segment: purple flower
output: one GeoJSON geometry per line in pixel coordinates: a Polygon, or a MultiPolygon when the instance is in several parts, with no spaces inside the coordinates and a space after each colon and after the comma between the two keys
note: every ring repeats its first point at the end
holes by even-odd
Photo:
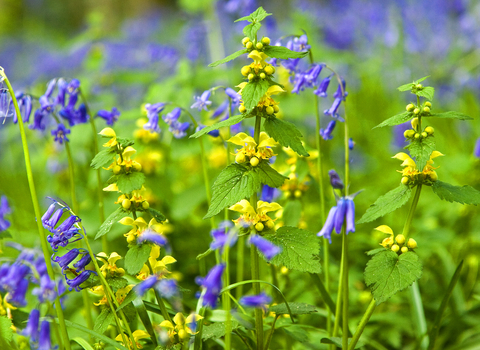
{"type": "Polygon", "coordinates": [[[22,307],[26,306],[27,303],[25,298],[29,283],[27,279],[22,279],[19,283],[15,284],[14,290],[10,290],[9,297],[7,301],[13,305],[18,307],[22,307]]]}
{"type": "Polygon", "coordinates": [[[71,291],[73,290],[80,291],[82,288],[79,286],[83,283],[89,278],[92,273],[96,275],[95,271],[87,270],[82,271],[79,275],[72,279],[68,279],[66,276],[66,282],[69,287],[68,289],[71,291]]]}
{"type": "Polygon", "coordinates": [[[176,281],[173,279],[162,279],[156,283],[154,287],[160,294],[163,298],[167,298],[168,299],[178,295],[178,287],[176,281]]]}
{"type": "MultiPolygon", "coordinates": [[[[213,137],[219,137],[220,135],[220,133],[218,129],[214,130],[212,130],[209,132],[207,134],[213,137]]],[[[205,128],[205,126],[201,124],[199,124],[195,131],[196,132],[197,132],[205,128]]]]}
{"type": "Polygon", "coordinates": [[[480,138],[478,138],[475,145],[474,152],[474,156],[478,158],[480,158],[480,138]]]}
{"type": "Polygon", "coordinates": [[[330,210],[326,221],[320,232],[316,235],[320,237],[322,236],[327,239],[328,239],[331,244],[331,234],[333,230],[334,226],[334,221],[336,213],[337,207],[335,206],[330,209],[330,210]]]}
{"type": "Polygon", "coordinates": [[[79,253],[83,254],[83,256],[73,265],[76,269],[76,271],[77,273],[85,269],[85,268],[92,260],[90,255],[87,250],[82,249],[84,251],[79,253]]]}
{"type": "Polygon", "coordinates": [[[74,261],[78,256],[80,254],[80,250],[78,248],[74,248],[67,252],[67,253],[60,257],[59,256],[53,257],[52,255],[52,261],[57,262],[61,269],[62,269],[62,273],[64,273],[70,263],[74,261]]]}
{"type": "Polygon", "coordinates": [[[138,244],[143,244],[141,243],[148,242],[153,243],[159,246],[163,246],[168,245],[168,242],[165,236],[158,233],[150,229],[147,229],[139,236],[137,240],[138,244]]]}
{"type": "Polygon", "coordinates": [[[4,231],[10,227],[10,222],[4,219],[4,215],[8,214],[12,211],[8,203],[6,196],[2,196],[0,200],[0,232],[4,231]]]}
{"type": "Polygon", "coordinates": [[[30,313],[26,328],[20,333],[24,336],[30,337],[30,342],[35,344],[38,340],[39,332],[39,321],[40,313],[38,309],[33,309],[30,313]]]}
{"type": "Polygon", "coordinates": [[[333,96],[335,98],[342,98],[344,101],[348,93],[345,89],[346,89],[346,83],[344,79],[343,78],[341,79],[342,83],[341,85],[338,85],[338,87],[336,91],[333,96]],[[343,89],[343,93],[342,95],[342,91],[343,89]]]}
{"type": "Polygon", "coordinates": [[[225,114],[226,114],[227,111],[229,106],[229,100],[227,99],[220,104],[214,112],[211,117],[211,119],[214,119],[225,114]]]}
{"type": "Polygon", "coordinates": [[[54,301],[56,297],[55,284],[55,282],[51,280],[47,273],[41,276],[40,281],[40,287],[38,287],[33,289],[32,294],[37,296],[39,301],[42,303],[48,300],[49,301],[54,301]]]}
{"type": "Polygon", "coordinates": [[[201,111],[203,109],[208,112],[208,108],[206,108],[212,104],[212,102],[208,100],[210,99],[211,91],[209,90],[205,90],[201,96],[202,97],[196,96],[193,98],[197,101],[189,108],[195,108],[199,110],[197,111],[201,111]]]}
{"type": "Polygon", "coordinates": [[[344,122],[344,119],[340,117],[340,116],[337,112],[340,105],[342,101],[342,98],[336,98],[330,108],[324,111],[324,114],[327,115],[331,116],[331,117],[336,119],[342,122],[344,122]]]}
{"type": "Polygon", "coordinates": [[[323,79],[320,83],[318,88],[313,92],[321,97],[327,97],[327,90],[331,80],[332,74],[323,79]]]}
{"type": "Polygon", "coordinates": [[[146,103],[145,108],[147,112],[148,122],[142,127],[146,130],[150,130],[151,134],[152,133],[156,132],[160,134],[161,130],[158,124],[159,120],[159,114],[164,110],[165,104],[166,103],[157,103],[155,104],[147,104],[146,103]]]}
{"type": "Polygon", "coordinates": [[[38,347],[37,349],[40,350],[51,350],[52,348],[50,332],[50,324],[48,321],[44,320],[41,324],[40,331],[38,347]]]}
{"type": "Polygon", "coordinates": [[[64,140],[65,142],[69,142],[69,140],[66,135],[71,133],[71,130],[66,128],[63,124],[59,123],[57,129],[51,130],[51,135],[55,137],[54,141],[60,143],[58,144],[63,144],[64,140]]]}
{"type": "Polygon", "coordinates": [[[272,202],[277,198],[278,198],[281,193],[281,192],[279,189],[271,187],[267,185],[265,185],[262,187],[262,191],[260,200],[267,202],[272,202]]]}
{"type": "Polygon", "coordinates": [[[29,125],[30,130],[31,129],[44,131],[46,126],[44,122],[44,118],[47,114],[48,113],[43,113],[41,109],[39,109],[35,111],[34,116],[33,124],[29,125]]]}
{"type": "Polygon", "coordinates": [[[355,143],[352,138],[349,138],[348,144],[349,150],[353,150],[355,145],[355,143]]]}
{"type": "MultiPolygon", "coordinates": [[[[121,113],[120,112],[116,107],[113,107],[111,111],[105,110],[101,110],[97,112],[97,116],[98,116],[105,120],[107,125],[113,126],[114,124],[118,119],[121,113]]],[[[158,116],[157,119],[158,121],[158,116]]]]}
{"type": "Polygon", "coordinates": [[[168,123],[166,124],[171,125],[175,122],[177,122],[180,116],[182,111],[181,108],[177,108],[179,107],[175,108],[171,111],[171,112],[161,118],[165,121],[163,122],[168,123]]]}
{"type": "Polygon", "coordinates": [[[225,91],[226,95],[231,99],[232,103],[232,107],[235,105],[239,104],[241,99],[241,95],[237,92],[231,88],[226,88],[225,91]]]}
{"type": "Polygon", "coordinates": [[[355,232],[355,206],[353,200],[349,199],[347,199],[346,212],[346,221],[347,219],[346,227],[346,231],[347,235],[350,232],[355,232]]]}
{"type": "Polygon", "coordinates": [[[55,226],[56,226],[60,219],[63,214],[69,208],[61,208],[57,209],[54,213],[54,211],[56,207],[56,202],[51,204],[41,219],[42,221],[42,225],[48,230],[53,233],[56,233],[53,231],[55,226]]]}
{"type": "Polygon", "coordinates": [[[335,170],[334,171],[333,169],[329,171],[330,182],[333,188],[343,190],[344,186],[344,185],[338,174],[335,170]]]}
{"type": "Polygon", "coordinates": [[[206,289],[203,298],[203,306],[208,306],[214,308],[216,307],[218,297],[222,288],[222,282],[221,278],[225,268],[225,264],[218,264],[213,267],[202,281],[202,286],[206,289]]]}
{"type": "Polygon", "coordinates": [[[136,294],[142,297],[149,289],[153,288],[158,281],[158,276],[156,275],[151,275],[143,281],[137,285],[135,286],[135,290],[136,294]]]}
{"type": "Polygon", "coordinates": [[[263,308],[266,306],[264,305],[270,304],[272,300],[272,298],[265,293],[264,292],[258,295],[246,296],[245,296],[239,299],[240,304],[246,307],[263,308]]]}
{"type": "Polygon", "coordinates": [[[356,194],[349,197],[343,197],[339,198],[337,202],[337,206],[331,208],[326,221],[321,231],[316,236],[322,236],[326,238],[331,242],[331,234],[334,228],[337,235],[341,232],[345,219],[347,220],[346,225],[346,233],[355,232],[355,214],[354,212],[355,208],[353,200],[351,197],[354,197],[356,194]]]}
{"type": "Polygon", "coordinates": [[[236,243],[238,236],[235,230],[230,230],[233,226],[232,221],[222,221],[217,229],[213,229],[210,233],[213,239],[210,245],[210,249],[220,249],[220,252],[223,252],[224,246],[228,243],[229,247],[231,247],[236,243]]]}
{"type": "Polygon", "coordinates": [[[265,257],[267,261],[269,261],[274,257],[279,254],[282,250],[281,247],[275,245],[268,240],[258,235],[251,235],[250,238],[249,242],[258,248],[258,249],[265,257]]]}
{"type": "Polygon", "coordinates": [[[326,140],[331,140],[333,137],[332,133],[335,127],[336,123],[336,121],[335,120],[331,120],[327,126],[327,128],[325,129],[321,128],[319,132],[323,139],[326,140]]]}
{"type": "Polygon", "coordinates": [[[78,93],[78,89],[80,86],[80,81],[77,79],[72,79],[68,85],[67,89],[69,94],[76,94],[78,93]]]}
{"type": "Polygon", "coordinates": [[[66,105],[65,104],[65,93],[66,95],[68,85],[64,78],[60,78],[57,83],[58,92],[55,100],[55,104],[62,106],[66,105]]]}
{"type": "Polygon", "coordinates": [[[0,288],[12,291],[16,289],[20,284],[23,279],[31,272],[30,267],[18,262],[13,263],[8,269],[8,273],[2,278],[0,288]]]}

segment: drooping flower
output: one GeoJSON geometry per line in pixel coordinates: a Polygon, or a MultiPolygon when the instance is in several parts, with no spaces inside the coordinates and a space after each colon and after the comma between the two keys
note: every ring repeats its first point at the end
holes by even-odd
{"type": "Polygon", "coordinates": [[[344,186],[343,182],[336,171],[332,169],[328,172],[330,179],[331,186],[335,189],[338,189],[343,190],[344,186]]]}
{"type": "Polygon", "coordinates": [[[179,107],[175,108],[169,113],[168,112],[165,116],[161,116],[165,123],[166,123],[169,125],[170,125],[178,120],[180,116],[182,111],[181,108],[177,108],[179,107]]]}
{"type": "Polygon", "coordinates": [[[281,247],[277,246],[268,240],[258,235],[252,234],[250,237],[249,242],[255,246],[264,255],[267,260],[268,262],[282,251],[281,247]]]}
{"type": "Polygon", "coordinates": [[[335,127],[336,123],[336,121],[335,120],[331,120],[327,126],[327,128],[325,129],[321,128],[319,132],[320,132],[320,134],[324,140],[331,140],[333,137],[332,133],[335,127]]]}
{"type": "Polygon", "coordinates": [[[208,273],[205,278],[201,279],[201,285],[205,290],[203,297],[203,306],[208,306],[215,309],[220,292],[222,288],[222,281],[221,277],[225,268],[225,264],[218,264],[213,267],[208,273]]]}
{"type": "Polygon", "coordinates": [[[116,107],[113,107],[111,111],[105,110],[101,110],[97,112],[97,116],[98,116],[105,120],[107,125],[113,126],[114,124],[118,119],[121,113],[120,112],[116,107]]]}
{"type": "Polygon", "coordinates": [[[165,103],[162,103],[150,104],[149,103],[145,105],[145,108],[147,112],[148,122],[143,126],[145,130],[150,130],[151,133],[159,133],[162,131],[161,130],[158,124],[159,120],[159,115],[163,110],[165,107],[165,103]]]}
{"type": "Polygon", "coordinates": [[[327,90],[331,80],[331,77],[334,75],[332,74],[328,76],[321,81],[318,87],[314,92],[316,94],[321,97],[327,97],[327,90]]]}
{"type": "Polygon", "coordinates": [[[96,275],[95,271],[89,270],[83,270],[79,275],[72,279],[66,279],[66,282],[69,287],[68,288],[71,292],[74,288],[74,290],[79,291],[82,289],[81,284],[88,280],[88,279],[92,273],[96,275]]]}
{"type": "Polygon", "coordinates": [[[212,103],[209,99],[211,94],[211,90],[205,90],[200,97],[198,96],[193,97],[196,101],[190,108],[194,109],[195,108],[199,110],[200,112],[203,108],[205,111],[209,111],[207,107],[211,105],[212,103]]]}
{"type": "Polygon", "coordinates": [[[38,340],[39,336],[39,325],[40,311],[37,309],[33,309],[30,313],[27,324],[26,328],[20,333],[25,336],[30,337],[30,342],[35,344],[38,340]]]}
{"type": "Polygon", "coordinates": [[[40,277],[40,287],[33,289],[32,294],[37,296],[39,301],[42,302],[48,301],[52,302],[56,299],[57,294],[55,289],[56,285],[55,281],[52,281],[48,275],[49,274],[45,274],[40,277]]]}
{"type": "Polygon", "coordinates": [[[40,329],[38,346],[37,350],[51,350],[52,348],[50,330],[50,324],[47,320],[43,320],[41,324],[40,329]]]}
{"type": "Polygon", "coordinates": [[[342,197],[337,200],[337,205],[331,208],[328,215],[327,219],[323,227],[317,236],[322,236],[327,239],[331,242],[331,234],[334,228],[337,234],[339,234],[344,224],[346,218],[346,233],[355,232],[355,214],[354,212],[355,208],[353,198],[351,198],[357,195],[356,194],[346,197],[342,197]]]}
{"type": "Polygon", "coordinates": [[[242,305],[246,307],[261,308],[265,308],[265,305],[271,304],[272,298],[269,296],[264,292],[258,295],[245,296],[241,298],[240,297],[239,303],[242,305]]]}
{"type": "Polygon", "coordinates": [[[232,230],[233,224],[229,221],[224,221],[219,224],[218,228],[210,230],[210,233],[213,239],[209,247],[214,250],[219,249],[221,253],[222,253],[226,244],[231,247],[237,242],[238,236],[235,230],[232,230]]]}

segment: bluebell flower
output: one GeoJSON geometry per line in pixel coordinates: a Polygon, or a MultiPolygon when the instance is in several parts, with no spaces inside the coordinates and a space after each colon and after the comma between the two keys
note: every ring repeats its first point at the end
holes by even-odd
{"type": "Polygon", "coordinates": [[[337,234],[341,233],[341,230],[345,222],[346,217],[346,233],[355,232],[355,214],[354,212],[355,208],[353,198],[351,198],[357,195],[356,194],[346,197],[342,197],[337,200],[337,205],[331,208],[326,221],[323,227],[317,236],[322,236],[326,238],[331,242],[331,234],[334,228],[337,234]]]}
{"type": "Polygon", "coordinates": [[[349,138],[348,142],[348,146],[349,150],[353,150],[355,145],[355,143],[352,138],[349,138]]]}
{"type": "Polygon", "coordinates": [[[39,102],[41,106],[42,111],[49,113],[53,112],[55,105],[54,101],[51,98],[51,96],[55,87],[57,82],[56,79],[51,79],[47,85],[47,89],[44,95],[43,95],[39,98],[39,102]]]}
{"type": "Polygon", "coordinates": [[[236,91],[229,87],[225,89],[225,91],[226,95],[230,98],[232,103],[232,107],[239,104],[241,99],[241,95],[236,91]]]}
{"type": "Polygon", "coordinates": [[[44,227],[45,228],[50,231],[50,232],[55,233],[54,228],[58,223],[62,216],[64,212],[68,210],[69,209],[65,207],[59,208],[55,211],[56,206],[53,202],[49,207],[45,213],[42,217],[42,223],[44,227]]]}
{"type": "Polygon", "coordinates": [[[321,97],[327,97],[327,90],[331,80],[331,77],[334,75],[332,74],[323,79],[320,83],[318,87],[314,92],[316,94],[321,97]]]}
{"type": "Polygon", "coordinates": [[[72,279],[68,279],[66,276],[66,282],[69,287],[68,288],[71,292],[73,289],[79,292],[82,288],[80,287],[82,283],[83,283],[88,280],[88,279],[92,273],[96,275],[97,274],[93,271],[89,270],[83,270],[79,275],[72,279]]]}
{"type": "MultiPolygon", "coordinates": [[[[107,125],[111,126],[115,125],[114,124],[118,119],[121,113],[120,112],[116,107],[113,107],[111,111],[105,110],[101,110],[97,112],[97,116],[98,116],[105,120],[107,125]]],[[[158,125],[158,120],[157,123],[158,125]]]]}
{"type": "Polygon", "coordinates": [[[268,240],[258,235],[256,235],[252,234],[250,237],[249,242],[255,246],[256,246],[259,251],[264,255],[267,261],[269,261],[274,257],[279,254],[282,250],[281,247],[277,246],[268,240]]]}
{"type": "Polygon", "coordinates": [[[265,293],[264,292],[258,295],[245,296],[241,298],[240,297],[239,303],[245,307],[264,308],[266,304],[267,305],[271,303],[272,299],[272,298],[265,293]]]}
{"type": "Polygon", "coordinates": [[[341,85],[339,84],[337,89],[335,93],[334,92],[333,97],[337,99],[338,98],[342,98],[344,101],[348,93],[345,89],[346,89],[346,82],[342,77],[341,81],[342,83],[341,85]],[[342,93],[342,87],[343,89],[343,96],[342,93]]]}
{"type": "Polygon", "coordinates": [[[156,291],[158,291],[160,295],[164,298],[170,299],[171,298],[178,295],[178,287],[176,281],[173,279],[161,279],[156,283],[154,287],[156,291]]]}
{"type": "Polygon", "coordinates": [[[331,140],[333,137],[332,133],[335,127],[336,123],[336,121],[335,120],[331,120],[327,126],[327,128],[325,129],[321,128],[319,132],[321,136],[324,140],[331,140]]]}
{"type": "Polygon", "coordinates": [[[33,124],[29,125],[29,128],[35,130],[41,130],[41,131],[45,130],[46,124],[45,126],[44,119],[47,114],[43,113],[41,109],[39,109],[35,111],[34,115],[33,124]]]}
{"type": "Polygon", "coordinates": [[[177,107],[178,108],[175,108],[169,113],[164,116],[162,116],[162,118],[166,124],[171,125],[175,122],[177,122],[180,116],[182,111],[181,108],[177,107]]]}
{"type": "Polygon", "coordinates": [[[211,94],[211,90],[205,90],[200,97],[198,96],[193,97],[196,101],[191,107],[192,109],[196,108],[200,112],[203,108],[205,111],[209,111],[207,107],[211,105],[212,103],[209,99],[211,94]]]}
{"type": "Polygon", "coordinates": [[[69,140],[66,135],[71,133],[71,130],[66,128],[62,123],[59,123],[57,129],[51,130],[51,135],[54,136],[54,141],[60,143],[58,144],[63,144],[63,142],[69,142],[69,140]]]}
{"type": "Polygon", "coordinates": [[[30,337],[30,344],[35,343],[38,341],[39,333],[39,325],[40,311],[37,309],[33,309],[30,313],[27,324],[26,328],[22,331],[21,330],[21,335],[28,337],[30,337]]]}
{"type": "Polygon", "coordinates": [[[219,117],[220,116],[227,115],[227,113],[229,105],[229,101],[228,99],[224,101],[223,101],[215,110],[211,117],[211,119],[214,119],[219,117]]]}
{"type": "Polygon", "coordinates": [[[66,272],[65,271],[68,267],[68,265],[76,259],[80,253],[80,249],[76,248],[74,248],[69,251],[62,256],[58,256],[52,257],[53,261],[58,263],[59,267],[62,269],[62,273],[66,272]]]}
{"type": "Polygon", "coordinates": [[[80,86],[80,81],[77,79],[72,79],[68,85],[67,89],[69,94],[76,94],[78,93],[78,89],[80,86]]]}
{"type": "Polygon", "coordinates": [[[50,324],[47,320],[43,320],[41,324],[40,329],[38,346],[37,350],[52,350],[51,338],[50,331],[50,324]]]}
{"type": "Polygon", "coordinates": [[[159,115],[163,110],[165,106],[165,103],[157,103],[155,104],[147,104],[146,103],[145,108],[147,112],[148,122],[142,127],[146,130],[148,130],[152,133],[156,132],[160,134],[161,130],[158,124],[159,120],[159,115]]]}
{"type": "Polygon", "coordinates": [[[49,301],[54,301],[56,297],[56,292],[55,288],[56,286],[55,282],[51,280],[47,273],[41,276],[40,281],[40,287],[35,288],[32,290],[32,294],[37,296],[38,300],[43,303],[44,302],[48,300],[49,301]]]}
{"type": "Polygon", "coordinates": [[[76,271],[77,273],[85,269],[85,268],[92,260],[90,255],[87,250],[82,249],[83,252],[81,252],[79,253],[84,255],[74,264],[73,265],[76,269],[76,271]]]}
{"type": "Polygon", "coordinates": [[[27,302],[25,298],[29,283],[30,282],[26,279],[22,279],[16,284],[14,289],[9,291],[9,296],[7,301],[13,305],[18,307],[22,307],[26,306],[27,302]]]}
{"type": "Polygon", "coordinates": [[[147,229],[139,236],[137,240],[138,244],[143,244],[144,242],[148,242],[153,243],[159,246],[163,246],[168,245],[168,241],[164,235],[160,234],[153,230],[149,229],[147,229]]]}
{"type": "Polygon", "coordinates": [[[219,249],[221,253],[222,253],[226,244],[228,243],[229,247],[232,247],[236,242],[238,238],[237,232],[234,230],[232,230],[233,224],[231,221],[222,221],[216,229],[211,229],[210,233],[213,239],[209,247],[214,250],[219,249]]]}
{"type": "Polygon", "coordinates": [[[262,190],[260,201],[261,200],[265,202],[273,202],[277,198],[280,196],[281,192],[278,188],[271,187],[267,185],[263,185],[262,190]]]}
{"type": "Polygon", "coordinates": [[[0,84],[0,118],[5,118],[13,116],[11,108],[10,94],[8,90],[9,89],[3,88],[2,89],[0,84]]]}
{"type": "Polygon", "coordinates": [[[5,290],[12,290],[16,289],[21,282],[31,271],[30,267],[20,262],[16,262],[9,266],[8,273],[2,280],[2,284],[0,287],[5,290]]]}
{"type": "Polygon", "coordinates": [[[330,179],[331,186],[335,189],[338,189],[343,190],[344,186],[344,185],[340,177],[336,171],[332,169],[328,172],[330,179]]]}
{"type": "Polygon", "coordinates": [[[55,104],[62,106],[65,106],[65,97],[67,90],[68,85],[64,78],[59,78],[57,82],[57,90],[58,88],[57,96],[55,100],[55,104]]]}
{"type": "Polygon", "coordinates": [[[335,99],[332,105],[329,109],[325,110],[323,114],[328,115],[335,119],[340,120],[338,121],[344,122],[344,119],[340,117],[340,116],[337,112],[340,105],[342,101],[342,98],[335,98],[335,99]]]}
{"type": "Polygon", "coordinates": [[[41,255],[37,257],[34,263],[35,268],[40,277],[46,274],[47,274],[47,267],[43,256],[41,255]]]}
{"type": "Polygon", "coordinates": [[[478,138],[475,145],[474,152],[474,156],[478,158],[480,158],[480,138],[478,138]]]}
{"type": "MultiPolygon", "coordinates": [[[[32,109],[32,99],[30,95],[27,95],[20,91],[15,94],[20,112],[23,117],[22,121],[28,124],[32,109]]],[[[13,105],[13,101],[11,101],[11,105],[10,110],[12,111],[13,117],[13,123],[17,123],[18,121],[18,117],[13,105]]],[[[1,116],[1,108],[0,106],[0,118],[1,116]]]]}
{"type": "Polygon", "coordinates": [[[156,275],[151,275],[143,281],[135,286],[135,293],[140,296],[142,297],[147,291],[148,290],[154,287],[158,281],[158,276],[156,275]]]}
{"type": "Polygon", "coordinates": [[[218,264],[213,267],[202,281],[202,285],[205,289],[205,292],[203,296],[203,306],[207,306],[215,308],[220,292],[222,288],[222,275],[225,268],[225,264],[218,264]]]}
{"type": "Polygon", "coordinates": [[[326,221],[320,232],[316,235],[320,237],[322,236],[327,239],[329,240],[329,241],[331,245],[331,234],[333,230],[334,226],[334,221],[337,209],[336,205],[330,209],[330,210],[326,221]]]}

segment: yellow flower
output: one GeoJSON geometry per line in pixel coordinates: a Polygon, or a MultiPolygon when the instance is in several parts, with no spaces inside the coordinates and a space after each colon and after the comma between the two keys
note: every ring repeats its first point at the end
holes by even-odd
{"type": "Polygon", "coordinates": [[[146,221],[141,217],[137,218],[135,220],[128,216],[123,218],[118,222],[124,225],[132,226],[132,229],[124,235],[127,239],[127,243],[132,243],[147,229],[153,230],[158,233],[163,233],[163,229],[165,228],[163,224],[158,222],[153,217],[147,225],[146,221]]]}
{"type": "Polygon", "coordinates": [[[237,219],[232,221],[238,224],[246,224],[249,226],[253,226],[260,223],[270,229],[273,228],[274,224],[273,220],[266,214],[272,211],[276,211],[282,208],[278,203],[272,202],[272,203],[261,201],[257,201],[257,211],[252,207],[249,201],[244,199],[229,208],[229,210],[240,212],[242,215],[237,219]]]}
{"type": "Polygon", "coordinates": [[[116,262],[122,258],[118,253],[114,252],[112,253],[107,257],[106,253],[102,252],[100,252],[97,256],[97,260],[103,261],[103,265],[100,269],[105,277],[107,277],[107,274],[111,276],[118,276],[116,277],[122,276],[125,274],[125,270],[123,268],[119,268],[116,266],[116,262]]]}
{"type": "Polygon", "coordinates": [[[107,127],[107,128],[102,129],[99,133],[101,136],[110,138],[110,140],[104,144],[103,143],[103,147],[107,147],[108,148],[116,146],[118,144],[115,131],[111,128],[107,127]]]}
{"type": "Polygon", "coordinates": [[[103,187],[103,191],[115,191],[119,192],[119,191],[118,187],[116,183],[114,183],[104,188],[103,187]]]}
{"type": "Polygon", "coordinates": [[[174,340],[174,337],[177,333],[181,342],[187,339],[192,335],[199,333],[197,332],[193,332],[189,325],[196,324],[200,320],[204,318],[197,314],[190,314],[186,319],[183,314],[179,312],[175,315],[173,319],[173,323],[167,320],[160,323],[159,326],[167,329],[169,337],[174,340]]]}
{"type": "MultiPolygon", "coordinates": [[[[149,338],[151,336],[145,331],[141,330],[137,330],[132,333],[135,342],[138,349],[142,349],[144,347],[137,341],[145,338],[149,338]]],[[[123,338],[121,334],[119,334],[115,339],[115,340],[120,342],[125,346],[127,345],[123,343],[123,338]]],[[[128,347],[129,349],[133,349],[133,345],[130,338],[129,338],[127,334],[125,334],[125,336],[128,340],[129,342],[128,347]]]]}
{"type": "MultiPolygon", "coordinates": [[[[152,269],[154,274],[157,274],[160,278],[167,274],[171,274],[169,270],[168,272],[167,265],[177,262],[173,257],[168,255],[164,257],[159,261],[157,260],[160,255],[160,246],[154,245],[151,250],[149,259],[148,260],[152,269]]],[[[149,267],[145,264],[137,275],[137,279],[144,280],[151,275],[149,267]]]]}
{"type": "Polygon", "coordinates": [[[246,161],[253,157],[257,157],[259,159],[268,159],[274,156],[273,150],[269,147],[273,147],[279,144],[274,139],[269,137],[267,133],[263,132],[260,133],[258,146],[254,139],[250,136],[245,133],[241,132],[226,141],[237,145],[244,146],[236,151],[235,155],[242,154],[246,157],[245,160],[246,161]]]}
{"type": "Polygon", "coordinates": [[[433,159],[440,156],[444,155],[438,151],[433,151],[430,156],[430,158],[427,162],[422,172],[418,171],[415,161],[407,154],[402,152],[398,153],[392,157],[403,161],[401,165],[405,167],[402,171],[399,171],[403,177],[407,177],[411,180],[415,180],[418,175],[421,174],[426,177],[431,178],[429,180],[436,181],[437,177],[437,173],[433,170],[438,168],[433,167],[433,159]]]}
{"type": "Polygon", "coordinates": [[[285,91],[284,89],[277,85],[273,85],[268,88],[268,89],[265,94],[260,100],[257,106],[261,108],[262,107],[273,106],[279,104],[270,96],[278,94],[285,91]]]}

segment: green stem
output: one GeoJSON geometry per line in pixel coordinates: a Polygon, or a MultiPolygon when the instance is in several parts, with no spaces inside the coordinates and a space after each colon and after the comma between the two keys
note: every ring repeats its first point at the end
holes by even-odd
{"type": "Polygon", "coordinates": [[[417,335],[419,339],[422,339],[420,344],[422,349],[427,349],[429,342],[429,338],[427,334],[427,325],[422,301],[421,294],[419,290],[418,283],[415,281],[409,289],[411,298],[411,304],[413,313],[416,320],[417,326],[417,335]]]}
{"type": "Polygon", "coordinates": [[[352,350],[356,348],[355,347],[368,322],[374,311],[376,307],[376,303],[374,299],[372,297],[372,300],[369,305],[357,328],[357,329],[354,334],[348,347],[348,350],[352,350]]]}
{"type": "Polygon", "coordinates": [[[343,277],[342,290],[343,299],[342,308],[342,322],[343,320],[342,327],[342,348],[347,350],[348,344],[348,298],[349,294],[348,281],[348,237],[345,229],[342,238],[342,252],[343,268],[343,272],[342,279],[343,277]]]}
{"type": "Polygon", "coordinates": [[[422,187],[422,184],[418,184],[416,190],[412,203],[403,229],[402,234],[407,238],[410,228],[414,213],[416,209],[419,199],[422,187]]]}
{"type": "MultiPolygon", "coordinates": [[[[229,296],[229,292],[222,295],[223,307],[226,313],[225,332],[225,350],[231,350],[231,332],[232,328],[231,321],[231,301],[229,296]]],[[[223,259],[225,263],[224,280],[225,285],[230,285],[229,261],[229,247],[230,245],[229,238],[227,238],[227,241],[224,247],[223,259]]],[[[226,230],[228,231],[228,227],[226,230]]]]}
{"type": "Polygon", "coordinates": [[[268,350],[271,340],[272,339],[275,328],[275,326],[276,322],[279,317],[279,315],[276,315],[272,324],[272,327],[270,332],[267,338],[264,350],[268,350]]]}
{"type": "Polygon", "coordinates": [[[344,261],[342,258],[341,262],[340,267],[338,290],[336,303],[335,314],[335,318],[333,331],[332,335],[333,337],[337,337],[339,332],[341,317],[340,316],[342,312],[342,306],[341,308],[342,303],[343,277],[344,261]]]}
{"type": "MultiPolygon", "coordinates": [[[[42,225],[40,218],[42,217],[36,191],[28,146],[22,116],[20,112],[13,88],[4,72],[3,68],[0,67],[0,74],[10,93],[14,106],[18,121],[24,154],[27,176],[32,202],[37,223],[37,227],[40,238],[40,241],[42,250],[46,264],[48,274],[51,280],[55,281],[55,275],[50,260],[50,253],[48,248],[48,244],[42,225]]],[[[58,296],[54,302],[57,315],[63,340],[63,344],[67,350],[71,350],[70,342],[61,305],[58,296]]]]}
{"type": "MultiPolygon", "coordinates": [[[[169,321],[173,324],[172,320],[160,295],[156,289],[154,287],[154,292],[157,302],[158,306],[159,305],[162,315],[164,318],[164,319],[169,321]]],[[[154,272],[149,260],[147,258],[146,264],[148,267],[150,271],[150,274],[153,274],[154,272]]]]}
{"type": "MultiPolygon", "coordinates": [[[[244,274],[244,265],[245,243],[245,236],[240,236],[239,238],[238,236],[237,247],[237,260],[236,277],[237,275],[236,281],[239,282],[243,280],[244,274]]],[[[237,299],[241,298],[243,295],[243,285],[238,287],[235,294],[237,299]]]]}

